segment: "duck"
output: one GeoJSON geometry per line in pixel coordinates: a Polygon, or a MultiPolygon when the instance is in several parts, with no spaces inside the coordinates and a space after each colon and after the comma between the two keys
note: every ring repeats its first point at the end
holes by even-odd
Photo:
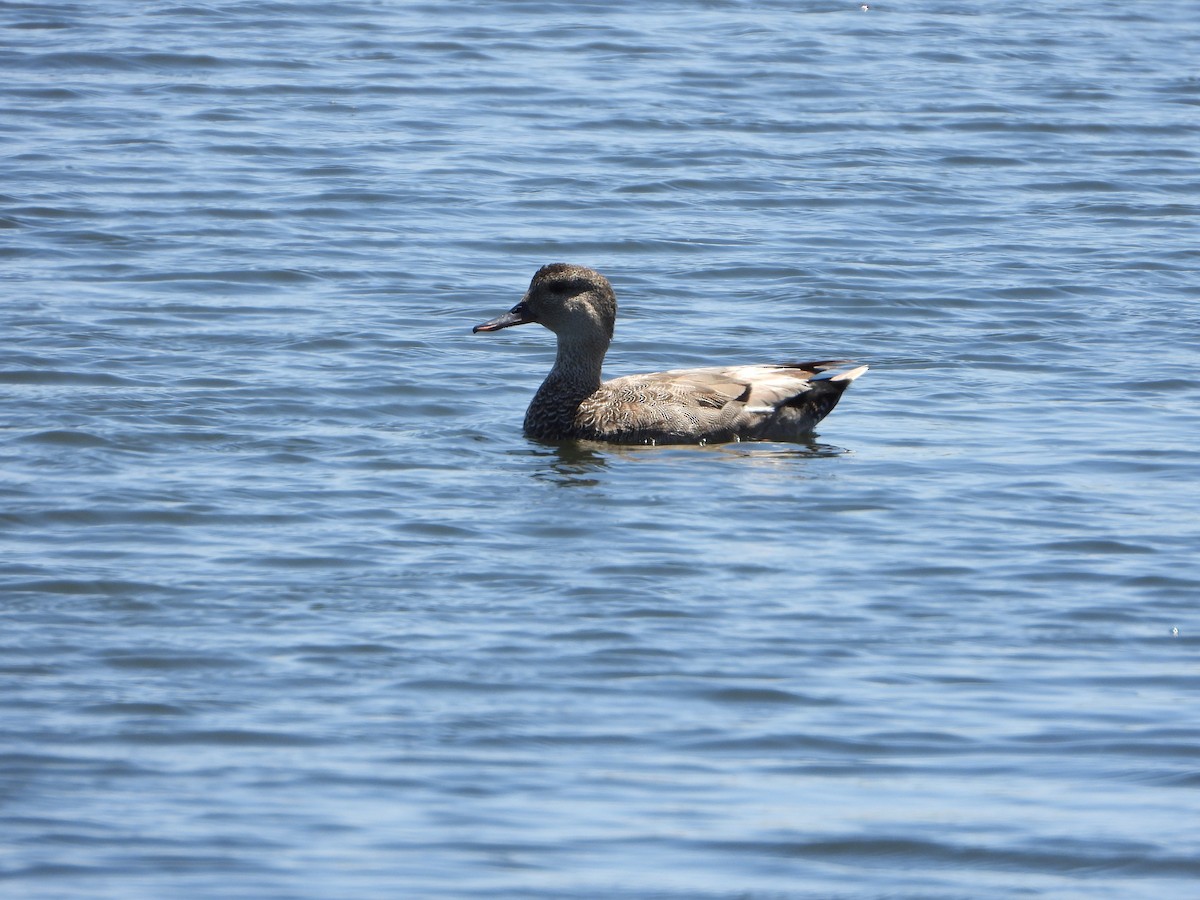
{"type": "Polygon", "coordinates": [[[814,427],[834,409],[847,387],[869,369],[844,360],[703,367],[622,376],[604,382],[601,367],[613,337],[617,311],[616,295],[608,279],[588,266],[554,262],[539,268],[519,302],[506,313],[473,327],[473,333],[487,333],[536,322],[557,335],[557,350],[553,367],[536,392],[526,412],[523,425],[527,438],[548,443],[582,440],[634,445],[707,444],[743,441],[809,441],[814,427]]]}

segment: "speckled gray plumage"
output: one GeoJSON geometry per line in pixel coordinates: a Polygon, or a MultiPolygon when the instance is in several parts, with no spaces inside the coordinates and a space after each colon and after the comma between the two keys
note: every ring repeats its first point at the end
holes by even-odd
{"type": "Polygon", "coordinates": [[[479,333],[537,321],[555,333],[558,341],[555,364],[535,395],[525,415],[524,430],[529,437],[545,441],[584,439],[632,444],[702,443],[741,440],[799,440],[811,433],[812,428],[834,408],[848,384],[867,370],[865,365],[836,374],[830,372],[845,362],[830,360],[784,365],[750,365],[699,368],[626,376],[603,382],[600,369],[613,334],[617,305],[612,286],[600,273],[582,266],[558,263],[542,267],[534,276],[527,292],[510,312],[474,328],[479,333]]]}

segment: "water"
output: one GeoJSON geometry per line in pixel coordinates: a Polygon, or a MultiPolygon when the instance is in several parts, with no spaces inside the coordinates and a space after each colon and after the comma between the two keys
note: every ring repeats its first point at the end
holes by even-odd
{"type": "Polygon", "coordinates": [[[1194,897],[1200,889],[1197,434],[1200,11],[1191,3],[816,3],[467,4],[234,2],[90,3],[0,3],[0,412],[0,895],[24,898],[815,898],[1194,897]],[[623,306],[608,372],[846,355],[872,364],[810,443],[631,449],[532,445],[519,434],[524,407],[552,360],[550,335],[534,327],[472,337],[470,327],[512,306],[539,264],[561,260],[591,264],[612,278],[623,306]]]}

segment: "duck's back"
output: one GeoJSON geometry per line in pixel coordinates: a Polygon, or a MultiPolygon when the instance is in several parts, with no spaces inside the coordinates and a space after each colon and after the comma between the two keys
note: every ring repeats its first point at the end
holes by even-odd
{"type": "Polygon", "coordinates": [[[741,440],[795,440],[803,437],[834,408],[848,384],[867,370],[865,366],[835,375],[826,372],[839,361],[824,361],[785,365],[751,365],[675,370],[616,378],[604,383],[578,406],[574,422],[575,437],[624,443],[690,443],[741,440]]]}

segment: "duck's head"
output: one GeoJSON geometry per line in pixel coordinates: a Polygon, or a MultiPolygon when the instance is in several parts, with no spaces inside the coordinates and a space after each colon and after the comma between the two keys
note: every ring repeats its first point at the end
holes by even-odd
{"type": "Polygon", "coordinates": [[[609,281],[599,273],[587,267],[563,263],[554,263],[542,267],[535,275],[521,301],[507,313],[474,327],[473,333],[496,331],[507,327],[535,322],[543,325],[558,335],[583,339],[601,338],[606,344],[612,338],[617,308],[615,295],[609,281]]]}

